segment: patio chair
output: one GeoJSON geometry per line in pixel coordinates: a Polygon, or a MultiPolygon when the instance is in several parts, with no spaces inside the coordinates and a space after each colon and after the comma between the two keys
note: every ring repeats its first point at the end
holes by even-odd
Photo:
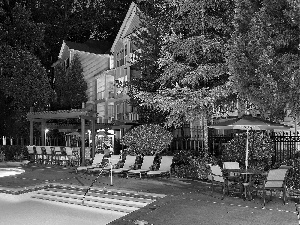
{"type": "Polygon", "coordinates": [[[76,167],[76,173],[79,171],[87,171],[87,170],[102,166],[102,162],[104,155],[105,154],[96,154],[94,158],[91,166],[82,166],[76,167]]]}
{"type": "Polygon", "coordinates": [[[27,146],[28,154],[28,159],[30,162],[34,162],[35,160],[35,154],[34,150],[35,146],[27,146]]]}
{"type": "Polygon", "coordinates": [[[283,203],[285,204],[287,196],[286,195],[286,184],[285,182],[286,176],[288,169],[284,169],[278,168],[280,169],[276,169],[270,170],[265,178],[266,179],[260,180],[263,182],[262,183],[252,187],[253,188],[252,192],[256,192],[256,196],[259,190],[263,192],[263,205],[265,208],[266,200],[266,191],[269,190],[270,192],[270,199],[272,196],[272,190],[279,190],[283,192],[283,203]]]}
{"type": "Polygon", "coordinates": [[[228,176],[232,177],[239,176],[240,174],[240,172],[238,170],[240,170],[240,167],[238,162],[223,162],[223,169],[225,170],[229,170],[229,172],[228,175],[228,176]],[[231,170],[237,170],[232,172],[231,170]]]}
{"type": "Polygon", "coordinates": [[[229,186],[232,186],[237,183],[229,180],[228,180],[227,176],[224,175],[219,165],[212,165],[210,166],[211,172],[209,178],[211,181],[211,186],[212,196],[214,192],[214,186],[221,186],[222,188],[222,195],[221,199],[224,199],[225,194],[228,194],[229,192],[229,186]]]}
{"type": "Polygon", "coordinates": [[[169,174],[170,178],[171,176],[171,168],[173,157],[174,156],[162,156],[160,164],[159,170],[153,171],[149,171],[147,172],[147,176],[163,175],[168,174],[169,174]]]}
{"type": "Polygon", "coordinates": [[[4,162],[5,160],[5,153],[1,151],[0,154],[0,162],[4,162]]]}
{"type": "Polygon", "coordinates": [[[80,164],[80,149],[81,148],[76,147],[72,148],[72,153],[71,153],[72,155],[70,157],[70,165],[73,166],[79,166],[80,164]]]}
{"type": "Polygon", "coordinates": [[[43,164],[44,160],[43,151],[42,146],[36,146],[36,159],[35,161],[40,164],[43,164]]]}
{"type": "Polygon", "coordinates": [[[112,169],[112,173],[115,174],[122,174],[132,169],[132,167],[135,163],[136,159],[136,156],[127,155],[123,166],[124,167],[120,168],[112,169]]]}
{"type": "Polygon", "coordinates": [[[44,148],[44,154],[45,164],[52,164],[52,158],[53,160],[52,155],[51,146],[45,146],[41,148],[44,148]]]}
{"type": "Polygon", "coordinates": [[[131,170],[127,171],[127,178],[129,174],[130,175],[134,175],[139,174],[140,179],[144,173],[145,174],[149,171],[151,170],[151,165],[152,167],[155,156],[144,156],[143,158],[143,162],[140,169],[131,170]]]}

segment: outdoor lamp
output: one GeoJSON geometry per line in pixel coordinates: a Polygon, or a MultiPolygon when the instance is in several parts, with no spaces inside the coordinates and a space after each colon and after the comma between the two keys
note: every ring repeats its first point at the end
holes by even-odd
{"type": "Polygon", "coordinates": [[[45,146],[47,146],[47,134],[49,131],[49,129],[47,127],[45,130],[45,146]]]}
{"type": "Polygon", "coordinates": [[[88,143],[88,147],[90,147],[91,134],[91,130],[88,130],[88,136],[89,138],[88,143]]]}

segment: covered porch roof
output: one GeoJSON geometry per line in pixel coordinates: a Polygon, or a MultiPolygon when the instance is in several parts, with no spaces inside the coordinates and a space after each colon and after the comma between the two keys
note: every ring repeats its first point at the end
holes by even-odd
{"type": "Polygon", "coordinates": [[[96,118],[96,113],[94,112],[89,111],[85,109],[73,109],[72,110],[68,110],[48,111],[44,111],[36,112],[30,111],[32,112],[27,113],[27,119],[30,120],[42,120],[59,119],[78,118],[78,119],[82,117],[86,117],[86,119],[89,119],[96,118]]]}

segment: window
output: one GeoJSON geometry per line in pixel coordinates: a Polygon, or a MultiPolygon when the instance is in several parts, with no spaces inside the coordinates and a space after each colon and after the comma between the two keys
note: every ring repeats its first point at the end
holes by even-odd
{"type": "Polygon", "coordinates": [[[127,112],[132,112],[132,106],[129,104],[127,104],[127,112]]]}
{"type": "Polygon", "coordinates": [[[116,59],[117,67],[119,67],[119,53],[117,53],[116,59]]]}
{"type": "Polygon", "coordinates": [[[114,105],[108,105],[108,117],[114,117],[114,105]]]}
{"type": "Polygon", "coordinates": [[[120,53],[120,66],[124,65],[124,49],[122,49],[120,53]]]}
{"type": "Polygon", "coordinates": [[[116,106],[116,113],[118,114],[120,110],[120,105],[118,103],[116,106]]]}

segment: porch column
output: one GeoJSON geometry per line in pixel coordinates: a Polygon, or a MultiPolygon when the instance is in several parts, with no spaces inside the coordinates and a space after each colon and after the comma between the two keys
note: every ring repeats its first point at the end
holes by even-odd
{"type": "Polygon", "coordinates": [[[96,135],[95,128],[95,121],[96,123],[95,119],[92,119],[91,122],[91,128],[92,144],[92,152],[91,150],[92,154],[92,159],[94,159],[95,153],[95,133],[96,135]]]}
{"type": "Polygon", "coordinates": [[[30,123],[30,144],[28,145],[32,146],[33,144],[33,121],[31,118],[30,123]]]}
{"type": "Polygon", "coordinates": [[[81,165],[84,166],[85,164],[85,119],[81,117],[81,165]]]}
{"type": "MultiPolygon", "coordinates": [[[[30,144],[28,145],[32,146],[33,144],[33,119],[30,119],[30,144]]],[[[30,112],[33,112],[33,107],[30,107],[30,112]]]]}
{"type": "Polygon", "coordinates": [[[41,125],[41,139],[42,143],[40,144],[43,146],[45,146],[45,135],[46,121],[44,120],[42,120],[41,125]]]}

